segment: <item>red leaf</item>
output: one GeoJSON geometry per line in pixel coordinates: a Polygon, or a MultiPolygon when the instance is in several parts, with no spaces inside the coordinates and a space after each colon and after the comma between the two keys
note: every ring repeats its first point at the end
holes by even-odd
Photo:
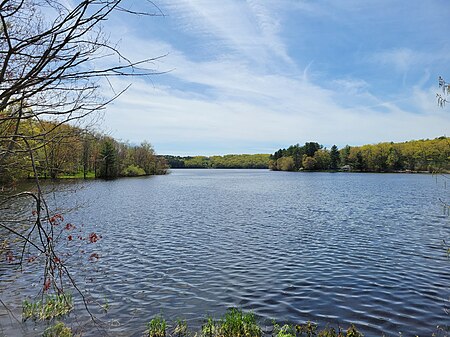
{"type": "Polygon", "coordinates": [[[98,260],[100,256],[98,256],[100,255],[96,253],[92,253],[89,258],[90,261],[94,261],[98,260]]]}
{"type": "Polygon", "coordinates": [[[67,223],[65,227],[66,230],[71,230],[76,228],[73,224],[69,223],[67,223]]]}
{"type": "Polygon", "coordinates": [[[50,279],[46,279],[44,283],[44,288],[43,286],[44,291],[46,291],[50,289],[51,283],[50,279]]]}
{"type": "Polygon", "coordinates": [[[9,262],[15,261],[13,260],[15,259],[13,254],[12,251],[8,251],[6,254],[6,260],[9,262]]]}
{"type": "Polygon", "coordinates": [[[96,233],[92,232],[89,236],[89,239],[90,243],[94,243],[98,241],[100,238],[96,233]]]}

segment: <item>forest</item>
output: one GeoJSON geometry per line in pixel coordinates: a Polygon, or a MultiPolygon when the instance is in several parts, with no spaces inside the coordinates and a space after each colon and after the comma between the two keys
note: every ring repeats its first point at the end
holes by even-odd
{"type": "Polygon", "coordinates": [[[217,168],[240,169],[267,169],[269,166],[270,158],[270,154],[228,154],[230,155],[218,156],[187,156],[183,157],[179,156],[172,156],[168,155],[164,156],[171,168],[217,168]]]}
{"type": "MultiPolygon", "coordinates": [[[[17,124],[15,120],[5,118],[0,121],[0,135],[8,135],[14,127],[20,129],[20,133],[30,137],[21,137],[15,140],[14,145],[16,150],[6,157],[1,167],[0,185],[7,185],[20,180],[37,176],[41,178],[101,178],[110,179],[122,176],[135,176],[159,174],[166,174],[168,167],[165,159],[156,155],[150,143],[145,141],[138,145],[131,145],[127,143],[118,141],[107,135],[67,124],[33,119],[24,120],[17,124]]],[[[0,148],[6,153],[10,142],[0,137],[0,148]]]]}
{"type": "Polygon", "coordinates": [[[280,149],[270,156],[269,168],[273,170],[286,171],[301,171],[340,170],[366,172],[450,172],[450,138],[443,136],[430,140],[415,140],[398,143],[388,142],[358,146],[346,146],[339,150],[335,144],[329,150],[316,142],[307,142],[302,146],[298,144],[290,146],[286,149],[280,149]]]}

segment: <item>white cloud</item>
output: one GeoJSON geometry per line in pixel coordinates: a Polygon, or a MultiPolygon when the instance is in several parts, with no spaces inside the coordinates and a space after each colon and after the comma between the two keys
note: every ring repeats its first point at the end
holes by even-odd
{"type": "MultiPolygon", "coordinates": [[[[169,148],[164,144],[186,144],[195,143],[216,144],[238,144],[235,152],[256,152],[245,144],[289,144],[314,140],[329,146],[335,143],[340,146],[347,144],[355,145],[383,141],[397,141],[442,135],[450,128],[450,117],[434,104],[434,93],[429,89],[422,89],[424,82],[414,88],[407,103],[406,96],[381,98],[371,92],[371,82],[350,75],[327,78],[319,84],[308,79],[315,77],[311,70],[297,70],[287,52],[287,47],[280,36],[280,26],[278,12],[272,9],[278,5],[274,2],[262,2],[254,0],[218,3],[209,1],[177,1],[167,4],[172,12],[180,21],[183,29],[204,37],[216,44],[216,50],[200,59],[191,56],[192,50],[183,50],[157,39],[146,39],[129,36],[122,41],[122,49],[132,51],[133,60],[169,53],[153,65],[160,71],[171,70],[168,74],[154,78],[151,82],[144,79],[133,79],[133,86],[106,111],[106,124],[116,137],[136,142],[146,139],[158,145],[156,151],[167,153],[174,152],[173,148],[169,148]],[[290,71],[274,72],[268,63],[278,63],[290,71]]],[[[405,72],[415,65],[429,61],[429,56],[409,48],[386,50],[371,57],[370,62],[394,67],[401,72],[405,72]]],[[[128,79],[117,79],[112,81],[117,90],[126,86],[128,79]]],[[[316,10],[303,3],[308,11],[316,10]]]]}
{"type": "Polygon", "coordinates": [[[406,48],[396,49],[384,51],[374,55],[371,57],[371,61],[384,65],[393,66],[397,70],[401,72],[405,72],[418,63],[421,59],[421,55],[411,50],[406,48]]]}
{"type": "Polygon", "coordinates": [[[263,63],[268,61],[273,57],[277,57],[285,62],[292,64],[285,47],[279,36],[280,25],[275,12],[267,7],[268,3],[254,0],[245,1],[231,1],[221,2],[219,7],[216,2],[208,1],[176,0],[169,3],[169,10],[177,14],[183,25],[184,29],[195,31],[195,34],[201,34],[215,40],[221,51],[225,47],[252,62],[263,63]]]}
{"type": "Polygon", "coordinates": [[[415,50],[408,48],[398,48],[394,49],[391,49],[378,52],[368,57],[368,62],[376,63],[380,65],[393,67],[397,72],[406,72],[412,69],[416,69],[419,67],[427,67],[439,62],[446,62],[450,61],[450,53],[443,49],[427,52],[415,50]]]}

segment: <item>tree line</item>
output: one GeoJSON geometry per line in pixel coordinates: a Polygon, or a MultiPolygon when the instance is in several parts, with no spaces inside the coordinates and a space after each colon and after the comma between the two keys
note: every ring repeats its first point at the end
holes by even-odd
{"type": "MultiPolygon", "coordinates": [[[[138,145],[131,145],[127,143],[118,141],[111,137],[97,132],[91,132],[82,128],[56,122],[44,121],[30,119],[16,125],[12,123],[0,123],[0,135],[7,135],[12,127],[20,128],[20,133],[25,136],[17,139],[14,144],[16,149],[2,164],[2,173],[0,177],[0,185],[6,185],[22,179],[35,177],[56,179],[64,177],[97,178],[111,179],[121,176],[135,176],[159,174],[165,174],[168,168],[165,159],[156,155],[150,143],[145,141],[138,145]],[[31,148],[34,150],[31,155],[27,148],[31,148]],[[23,147],[24,151],[20,151],[23,147]]],[[[9,143],[0,138],[0,148],[6,152],[9,143]]],[[[0,117],[5,114],[0,112],[0,117]]]]}
{"type": "Polygon", "coordinates": [[[450,172],[450,138],[443,136],[435,139],[415,140],[398,143],[388,142],[358,146],[346,146],[340,149],[334,144],[329,150],[316,142],[307,142],[302,146],[298,144],[290,146],[286,149],[280,149],[270,156],[269,168],[272,170],[291,171],[308,170],[306,171],[335,170],[339,169],[366,172],[398,172],[405,171],[424,172],[450,172]]]}
{"type": "MultiPolygon", "coordinates": [[[[104,30],[109,17],[115,13],[121,15],[152,16],[164,14],[149,0],[135,12],[132,5],[122,0],[85,0],[68,3],[62,0],[6,0],[0,3],[0,232],[3,240],[0,251],[6,251],[6,269],[22,271],[28,263],[38,263],[42,270],[35,275],[41,275],[36,292],[66,296],[66,284],[80,294],[87,310],[89,302],[76,284],[64,262],[60,243],[66,239],[58,234],[58,223],[64,216],[56,209],[52,209],[46,201],[47,191],[40,186],[41,177],[60,177],[80,174],[86,178],[89,174],[99,177],[110,178],[121,175],[135,175],[165,172],[165,162],[157,157],[148,142],[135,147],[116,141],[110,137],[73,126],[86,125],[87,117],[96,119],[97,113],[105,109],[109,103],[124,93],[126,89],[114,88],[113,78],[128,78],[156,74],[154,63],[159,57],[151,57],[132,61],[119,50],[118,43],[109,41],[110,34],[104,30]],[[27,190],[2,187],[28,177],[33,179],[27,190]],[[33,210],[29,216],[25,216],[19,211],[13,213],[2,210],[17,210],[17,200],[24,204],[23,209],[33,210]]],[[[96,233],[90,233],[88,242],[95,242],[98,238],[96,233]]]]}
{"type": "Polygon", "coordinates": [[[186,157],[168,155],[164,156],[171,168],[216,168],[239,169],[267,169],[269,166],[270,158],[270,154],[229,154],[231,155],[217,156],[184,156],[186,157]]]}

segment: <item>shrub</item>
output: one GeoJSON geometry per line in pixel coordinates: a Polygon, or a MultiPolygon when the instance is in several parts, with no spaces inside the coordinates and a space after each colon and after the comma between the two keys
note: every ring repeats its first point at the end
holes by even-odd
{"type": "Polygon", "coordinates": [[[141,176],[146,175],[146,174],[145,170],[138,166],[134,165],[130,165],[123,169],[124,170],[120,173],[124,176],[132,177],[133,176],[141,176]]]}

